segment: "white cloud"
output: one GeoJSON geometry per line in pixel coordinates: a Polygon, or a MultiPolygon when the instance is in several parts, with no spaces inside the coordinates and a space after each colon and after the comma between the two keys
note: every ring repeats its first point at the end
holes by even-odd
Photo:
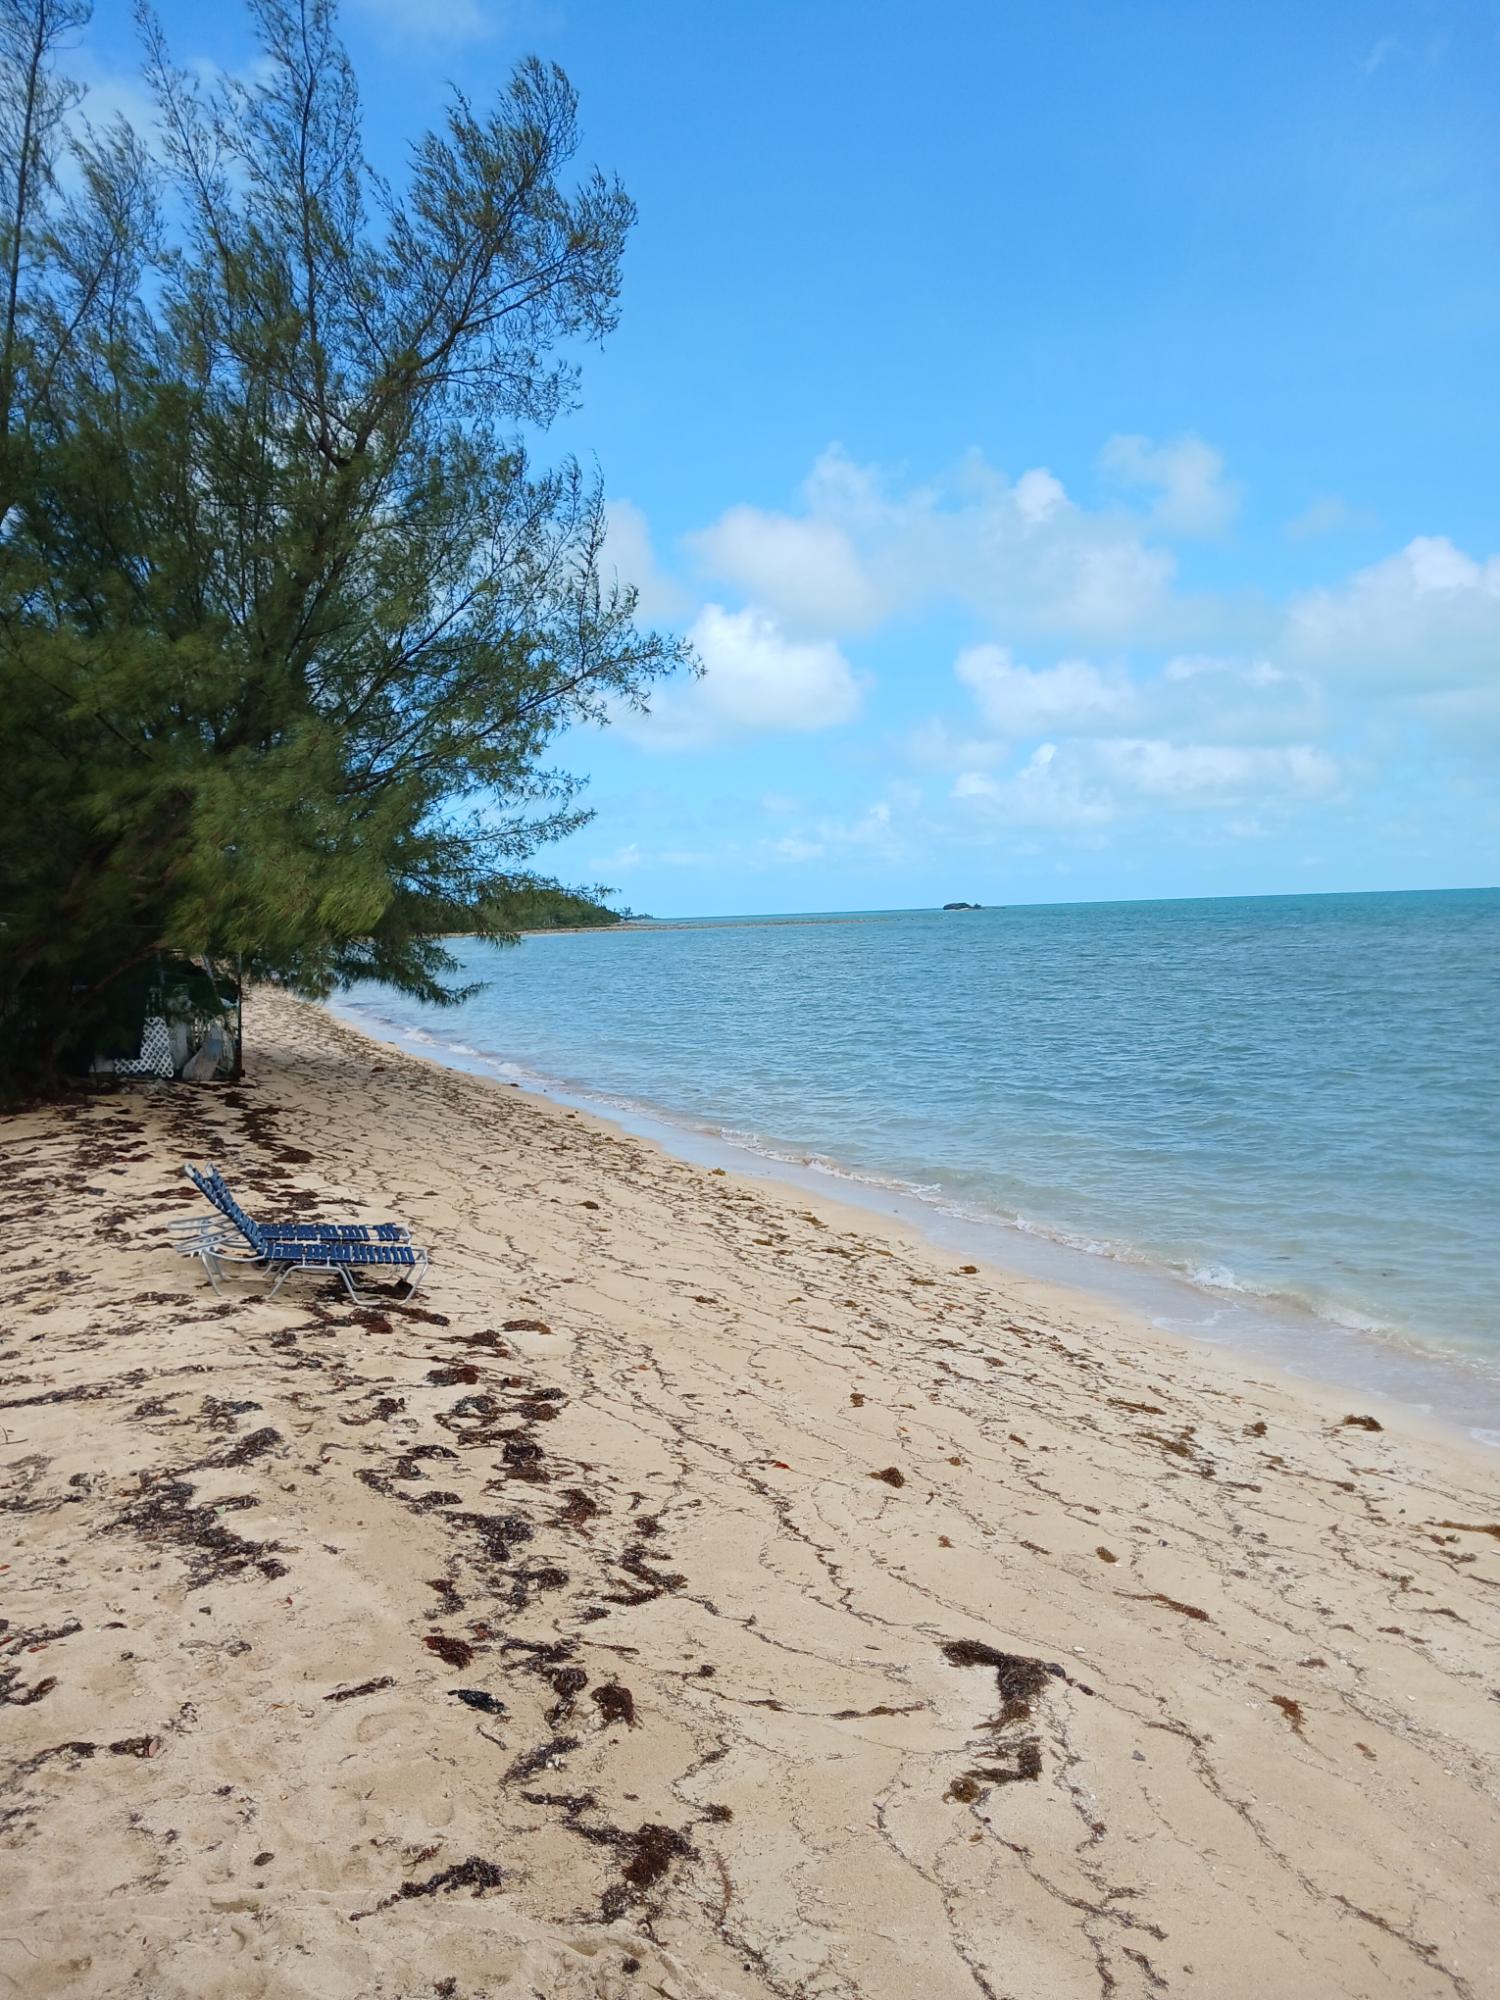
{"type": "Polygon", "coordinates": [[[881,594],[866,572],[847,532],[833,521],[767,513],[748,506],[736,506],[689,542],[706,571],[718,580],[732,583],[754,601],[772,604],[785,620],[800,630],[828,634],[865,629],[882,615],[881,594]]]}
{"type": "Polygon", "coordinates": [[[451,44],[471,42],[489,38],[499,30],[497,10],[483,0],[356,0],[355,10],[394,41],[451,44]]]}
{"type": "Polygon", "coordinates": [[[1018,510],[1026,521],[1038,523],[1046,522],[1060,513],[1067,506],[1067,494],[1061,482],[1045,468],[1036,468],[1023,473],[1014,484],[1013,495],[1018,510]]]}
{"type": "Polygon", "coordinates": [[[794,629],[821,634],[859,630],[896,613],[936,604],[957,604],[1011,633],[1056,634],[1107,643],[1181,626],[1185,608],[1173,599],[1174,557],[1151,540],[1148,521],[1124,509],[1089,510],[1072,501],[1054,473],[1035,467],[1011,481],[974,453],[944,478],[919,485],[896,482],[833,446],[817,460],[804,486],[802,512],[781,514],[737,506],[693,540],[699,556],[714,574],[735,583],[794,629]]]}
{"type": "Polygon", "coordinates": [[[1118,805],[1106,789],[1090,779],[1075,758],[1060,757],[1057,745],[1048,741],[1038,746],[1017,771],[1002,777],[975,770],[959,774],[949,795],[961,806],[977,813],[985,822],[1048,829],[1060,832],[1096,832],[1118,816],[1118,805]]]}
{"type": "Polygon", "coordinates": [[[628,842],[610,853],[594,857],[590,865],[608,874],[625,873],[638,868],[644,859],[639,843],[628,842]]]}
{"type": "Polygon", "coordinates": [[[69,75],[84,88],[84,95],[70,121],[75,130],[83,123],[100,133],[117,119],[124,119],[148,145],[155,139],[158,121],[155,100],[137,68],[117,69],[86,47],[75,51],[68,63],[69,75]]]}
{"type": "Polygon", "coordinates": [[[1015,662],[1008,648],[996,645],[981,645],[961,651],[954,669],[958,680],[973,692],[982,718],[991,727],[1022,738],[1059,730],[1071,735],[1118,724],[1135,706],[1134,692],[1124,673],[1105,673],[1085,660],[1065,660],[1050,668],[1032,669],[1015,662]]]}
{"type": "Polygon", "coordinates": [[[1147,738],[1119,738],[1040,744],[1014,772],[999,775],[973,770],[961,773],[952,786],[951,799],[989,822],[1088,833],[1130,815],[1163,808],[1196,810],[1289,807],[1331,797],[1340,787],[1342,774],[1333,758],[1316,746],[1304,744],[1268,748],[1147,738]]]}
{"type": "Polygon", "coordinates": [[[906,859],[910,851],[907,824],[922,806],[919,788],[897,780],[887,787],[885,794],[851,817],[823,815],[764,844],[762,850],[769,858],[802,862],[825,858],[831,853],[894,860],[906,859]]]}
{"type": "Polygon", "coordinates": [[[1477,561],[1442,536],[1416,538],[1396,554],[1357,572],[1343,587],[1310,592],[1292,602],[1287,620],[1287,645],[1294,656],[1312,666],[1356,682],[1363,692],[1431,692],[1492,686],[1500,672],[1500,555],[1477,561]]]}
{"type": "Polygon", "coordinates": [[[734,612],[712,603],[699,614],[687,635],[703,663],[703,677],[688,687],[658,694],[647,717],[618,717],[617,726],[651,748],[690,748],[725,738],[771,733],[817,731],[850,721],[859,709],[862,693],[849,662],[832,642],[790,639],[772,616],[754,608],[734,612]]]}
{"type": "Polygon", "coordinates": [[[1175,743],[1160,739],[1115,739],[1092,746],[1103,775],[1141,798],[1175,805],[1221,807],[1240,804],[1259,804],[1273,798],[1311,800],[1329,797],[1340,787],[1340,771],[1333,758],[1320,748],[1308,744],[1268,747],[1199,743],[1175,743]]]}
{"type": "Polygon", "coordinates": [[[1223,455],[1194,434],[1187,434],[1159,445],[1144,436],[1119,434],[1108,440],[1100,455],[1100,465],[1107,477],[1127,488],[1138,488],[1157,493],[1150,517],[1153,524],[1166,533],[1190,536],[1213,536],[1223,533],[1238,512],[1240,488],[1225,479],[1223,455]]]}
{"type": "Polygon", "coordinates": [[[1008,648],[986,644],[959,652],[954,676],[973,698],[979,729],[937,715],[910,730],[903,746],[913,762],[926,767],[972,772],[995,768],[1005,761],[1010,748],[1044,737],[1063,743],[1102,738],[1283,747],[1314,739],[1326,731],[1328,716],[1316,683],[1305,674],[1291,672],[1264,658],[1239,659],[1207,654],[1175,654],[1155,673],[1132,675],[1118,664],[1101,666],[1085,658],[1066,658],[1050,666],[1030,667],[1018,662],[1008,648]]]}
{"type": "Polygon", "coordinates": [[[606,503],[607,532],[600,559],[600,572],[605,584],[633,585],[638,592],[637,617],[646,624],[674,621],[683,617],[690,607],[690,600],[680,584],[660,571],[654,555],[648,523],[643,512],[629,500],[611,500],[606,503]]]}
{"type": "Polygon", "coordinates": [[[1317,683],[1303,673],[1292,673],[1266,658],[1241,659],[1210,655],[1178,655],[1167,660],[1159,675],[1137,683],[1140,718],[1153,733],[1194,740],[1255,744],[1283,744],[1314,737],[1326,731],[1328,712],[1317,683]]]}

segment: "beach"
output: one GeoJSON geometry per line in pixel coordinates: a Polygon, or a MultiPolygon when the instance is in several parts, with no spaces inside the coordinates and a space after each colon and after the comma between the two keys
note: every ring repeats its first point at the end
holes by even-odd
{"type": "Polygon", "coordinates": [[[259,990],[245,1003],[247,1077],[236,1087],[143,1086],[20,1113],[0,1127],[0,1501],[6,1514],[0,1659],[4,1991],[21,1996],[380,1996],[845,2000],[1144,2000],[1155,1995],[1484,2000],[1500,1983],[1500,1468],[1462,1439],[1171,1339],[1085,1296],[960,1261],[865,1213],[682,1161],[579,1111],[373,1043],[318,1008],[259,990]],[[354,1307],[321,1281],[218,1297],[165,1231],[204,1206],[178,1173],[184,1158],[220,1163],[254,1214],[406,1221],[434,1262],[417,1300],[354,1307]]]}

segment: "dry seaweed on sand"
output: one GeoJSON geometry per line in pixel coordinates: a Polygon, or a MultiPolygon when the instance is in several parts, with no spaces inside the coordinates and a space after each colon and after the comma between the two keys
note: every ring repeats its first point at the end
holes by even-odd
{"type": "Polygon", "coordinates": [[[140,1494],[108,1527],[107,1532],[132,1532],[158,1547],[173,1547],[187,1564],[191,1590],[233,1578],[254,1567],[268,1581],[287,1575],[287,1566],[276,1558],[282,1546],[277,1542],[254,1543],[239,1536],[222,1524],[213,1505],[192,1505],[195,1487],[181,1477],[165,1477],[146,1484],[140,1494]]]}
{"type": "Polygon", "coordinates": [[[606,1726],[622,1722],[628,1726],[634,1726],[636,1718],[634,1697],[629,1689],[613,1681],[596,1687],[591,1692],[591,1698],[600,1708],[602,1721],[606,1726]]]}
{"type": "Polygon", "coordinates": [[[367,1696],[394,1686],[396,1682],[392,1676],[387,1675],[367,1680],[355,1686],[332,1691],[321,1698],[326,1702],[340,1703],[367,1696]]]}
{"type": "Polygon", "coordinates": [[[1000,1728],[1029,1717],[1032,1703],[1046,1687],[1049,1678],[1062,1675],[1062,1670],[1038,1659],[1004,1652],[975,1640],[946,1641],[942,1649],[949,1664],[959,1667],[991,1667],[995,1673],[996,1685],[1002,1699],[1002,1710],[991,1727],[1000,1728]]]}
{"type": "Polygon", "coordinates": [[[401,1901],[455,1893],[466,1888],[474,1898],[481,1897],[488,1890],[503,1887],[506,1877],[500,1866],[477,1856],[470,1856],[464,1861],[439,1872],[421,1882],[411,1880],[403,1881],[394,1892],[383,1898],[369,1910],[351,1913],[350,1921],[359,1921],[401,1901]]]}

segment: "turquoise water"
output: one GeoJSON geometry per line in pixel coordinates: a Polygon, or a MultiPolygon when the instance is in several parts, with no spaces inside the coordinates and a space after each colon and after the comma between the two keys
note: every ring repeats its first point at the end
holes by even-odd
{"type": "Polygon", "coordinates": [[[954,1226],[995,1226],[1066,1256],[1108,1290],[1149,1273],[1173,1282],[1156,1296],[1156,1317],[1208,1333],[1276,1321],[1284,1360],[1303,1338],[1310,1372],[1328,1372],[1318,1333],[1334,1338],[1345,1363],[1399,1352],[1449,1366],[1447,1394],[1420,1396],[1494,1420],[1500,1395],[1500,890],[1087,905],[680,923],[606,933],[537,936],[506,952],[468,940],[457,947],[467,973],[491,983],[458,1010],[426,1010],[378,987],[355,990],[339,1008],[365,1028],[414,1040],[431,1055],[559,1087],[611,1111],[663,1115],[673,1127],[847,1179],[838,1192],[886,1193],[954,1226]]]}

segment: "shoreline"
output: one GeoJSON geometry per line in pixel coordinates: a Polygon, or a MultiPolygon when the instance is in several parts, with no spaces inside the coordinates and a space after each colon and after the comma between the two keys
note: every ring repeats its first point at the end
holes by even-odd
{"type": "Polygon", "coordinates": [[[1164,1990],[1231,2000],[1481,2000],[1500,1950],[1491,1885],[1500,1853],[1500,1484],[1490,1457],[1243,1368],[1060,1290],[968,1264],[849,1205],[687,1163],[594,1117],[374,1042],[317,1007],[253,993],[245,1084],[196,1090],[148,1085],[13,1118],[0,1132],[8,1322],[0,1379],[0,1493],[10,1517],[0,1831],[11,1887],[0,1965],[20,1999],[401,2000],[432,1991],[550,2000],[911,2000],[1156,2000],[1164,1990]],[[194,1212],[177,1161],[217,1159],[257,1213],[404,1220],[436,1256],[422,1295],[353,1308],[319,1284],[217,1297],[165,1244],[165,1222],[194,1212]]]}
{"type": "Polygon", "coordinates": [[[372,1043],[456,1073],[477,1076],[579,1112],[611,1131],[647,1140],[678,1159],[750,1177],[792,1198],[836,1205],[864,1218],[880,1217],[918,1236],[930,1250],[976,1258],[1005,1282],[1047,1284],[1069,1294],[1082,1309],[1124,1314],[1154,1335],[1226,1358],[1228,1365],[1269,1369],[1291,1385],[1307,1385],[1328,1400],[1351,1395],[1377,1399],[1391,1421],[1407,1420],[1484,1455],[1500,1451],[1500,1383],[1484,1362],[1382,1329],[1357,1327],[1261,1294],[1216,1290],[1164,1265],[1083,1247],[1047,1230],[1028,1231],[1000,1217],[987,1218],[925,1199],[913,1189],[809,1156],[804,1163],[688,1121],[669,1111],[539,1075],[497,1054],[449,1042],[385,1019],[368,1006],[339,999],[325,1004],[331,1017],[372,1043]],[[1348,1357],[1348,1369],[1323,1365],[1348,1357]]]}

